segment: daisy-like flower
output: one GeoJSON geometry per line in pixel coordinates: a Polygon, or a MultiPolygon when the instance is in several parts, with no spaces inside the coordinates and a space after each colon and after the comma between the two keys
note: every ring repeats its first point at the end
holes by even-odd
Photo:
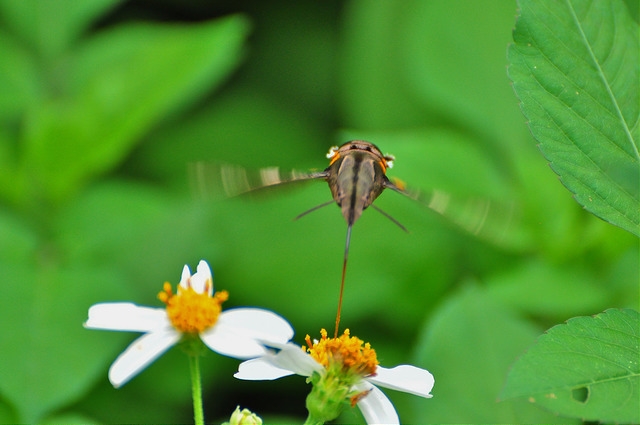
{"type": "Polygon", "coordinates": [[[358,406],[368,424],[380,423],[385,424],[399,424],[399,418],[392,403],[377,386],[384,387],[417,395],[426,398],[433,397],[430,393],[434,385],[434,377],[426,370],[410,365],[400,365],[393,368],[385,368],[378,365],[376,353],[369,344],[355,337],[350,337],[348,328],[340,338],[327,338],[327,330],[321,329],[321,340],[315,340],[312,344],[310,337],[306,336],[307,347],[301,347],[292,343],[273,345],[277,352],[272,351],[261,357],[245,361],[239,365],[239,370],[234,376],[239,379],[248,380],[272,380],[295,374],[306,376],[314,386],[307,399],[308,421],[324,423],[337,417],[346,405],[358,406]]]}
{"type": "Polygon", "coordinates": [[[189,267],[185,265],[175,295],[168,281],[157,297],[166,304],[166,308],[156,308],[140,306],[127,302],[99,303],[90,307],[84,328],[119,331],[145,332],[137,339],[114,361],[109,371],[109,380],[115,388],[122,386],[170,348],[182,339],[199,338],[212,350],[224,355],[241,359],[253,358],[266,354],[264,345],[287,343],[293,337],[293,330],[286,320],[270,311],[256,308],[236,308],[222,311],[221,305],[228,297],[228,293],[224,291],[213,293],[213,280],[209,265],[203,260],[197,265],[197,272],[192,276],[189,267]]]}

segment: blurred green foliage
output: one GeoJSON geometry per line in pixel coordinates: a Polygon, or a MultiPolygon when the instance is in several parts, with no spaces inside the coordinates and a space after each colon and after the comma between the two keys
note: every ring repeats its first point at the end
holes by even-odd
{"type": "MultiPolygon", "coordinates": [[[[343,326],[375,347],[384,366],[410,362],[433,372],[436,382],[431,400],[387,392],[404,422],[568,422],[534,406],[515,401],[496,402],[510,366],[544,329],[575,316],[638,305],[638,239],[584,211],[561,184],[536,147],[506,75],[506,51],[517,12],[514,1],[293,2],[117,1],[3,0],[0,6],[0,273],[4,278],[0,309],[0,422],[190,422],[191,414],[187,358],[175,349],[168,353],[120,390],[112,389],[106,378],[108,366],[134,335],[83,330],[88,307],[95,302],[126,300],[154,307],[163,282],[177,283],[182,266],[207,259],[213,268],[216,288],[230,291],[228,307],[250,305],[273,309],[293,323],[296,343],[334,324],[346,226],[337,208],[328,207],[292,223],[297,214],[330,198],[326,185],[318,183],[256,199],[200,199],[188,172],[193,162],[232,163],[248,167],[324,168],[327,148],[353,138],[367,139],[398,158],[391,174],[420,189],[442,189],[462,197],[483,198],[514,206],[515,216],[503,238],[476,237],[411,200],[387,192],[376,202],[412,231],[407,236],[379,214],[367,211],[354,227],[343,307],[343,326]]],[[[272,422],[302,422],[306,383],[293,377],[274,382],[242,383],[231,378],[238,362],[212,353],[203,360],[206,420],[221,422],[240,404],[272,422]]],[[[356,410],[344,413],[343,421],[361,421],[356,410]]]]}

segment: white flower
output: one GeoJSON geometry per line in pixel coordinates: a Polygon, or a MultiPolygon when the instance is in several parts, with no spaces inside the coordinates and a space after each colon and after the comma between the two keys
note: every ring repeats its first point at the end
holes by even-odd
{"type": "Polygon", "coordinates": [[[114,361],[109,371],[109,380],[115,388],[122,386],[180,340],[185,335],[197,335],[212,350],[227,356],[243,359],[253,358],[265,354],[266,350],[262,344],[285,343],[293,337],[293,330],[287,321],[271,311],[255,308],[238,308],[222,311],[220,305],[229,295],[224,291],[213,294],[213,280],[209,265],[204,261],[200,261],[196,272],[192,277],[188,265],[184,267],[177,294],[172,294],[170,283],[165,283],[163,292],[158,297],[166,304],[166,308],[156,308],[140,306],[127,302],[99,303],[90,307],[84,328],[119,331],[144,332],[145,334],[138,338],[114,361]]]}
{"type": "MultiPolygon", "coordinates": [[[[377,386],[405,392],[427,398],[433,397],[430,393],[434,385],[434,377],[426,370],[410,365],[400,365],[393,368],[375,367],[375,374],[362,377],[352,386],[350,390],[361,393],[352,399],[359,408],[368,424],[399,424],[399,418],[392,403],[377,386]]],[[[326,373],[327,367],[318,361],[316,353],[312,356],[297,345],[292,343],[272,345],[279,351],[277,353],[271,352],[261,357],[245,361],[240,364],[238,371],[234,376],[239,379],[248,380],[272,380],[295,374],[308,377],[316,373],[322,375],[326,373]]],[[[317,341],[309,352],[313,352],[317,345],[317,341]]],[[[334,352],[329,357],[341,357],[334,352]]],[[[322,339],[326,339],[325,331],[322,339]]],[[[348,336],[348,329],[344,334],[348,336]]],[[[370,348],[365,345],[365,350],[370,348]]]]}

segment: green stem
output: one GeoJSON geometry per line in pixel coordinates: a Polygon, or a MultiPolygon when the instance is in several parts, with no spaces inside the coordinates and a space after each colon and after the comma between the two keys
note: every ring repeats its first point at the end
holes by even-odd
{"type": "Polygon", "coordinates": [[[195,425],[204,425],[204,420],[202,398],[201,378],[200,374],[199,357],[196,353],[189,355],[192,387],[192,393],[194,413],[194,419],[195,425]]]}

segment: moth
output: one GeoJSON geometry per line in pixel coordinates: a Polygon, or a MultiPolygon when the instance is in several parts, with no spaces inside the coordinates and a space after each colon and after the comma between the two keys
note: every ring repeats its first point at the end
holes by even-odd
{"type": "MultiPolygon", "coordinates": [[[[386,174],[388,169],[392,167],[395,159],[392,155],[384,154],[375,144],[362,140],[351,140],[338,147],[332,147],[326,157],[330,160],[328,167],[322,171],[312,172],[295,172],[283,177],[277,167],[261,169],[258,184],[251,184],[245,169],[239,167],[225,166],[220,169],[221,181],[225,193],[231,196],[289,183],[317,180],[323,180],[327,182],[332,195],[332,199],[308,210],[297,216],[296,220],[313,211],[334,203],[340,208],[347,225],[346,243],[344,253],[335,335],[337,338],[339,325],[352,227],[370,205],[406,232],[406,228],[391,216],[376,206],[374,202],[386,188],[423,203],[438,213],[446,216],[472,233],[477,234],[485,228],[491,203],[484,200],[477,201],[456,210],[467,211],[471,213],[455,216],[448,214],[451,198],[446,192],[434,190],[428,195],[419,191],[409,191],[401,180],[388,178],[386,174]]],[[[196,169],[196,180],[202,180],[202,169],[196,169]]]]}

